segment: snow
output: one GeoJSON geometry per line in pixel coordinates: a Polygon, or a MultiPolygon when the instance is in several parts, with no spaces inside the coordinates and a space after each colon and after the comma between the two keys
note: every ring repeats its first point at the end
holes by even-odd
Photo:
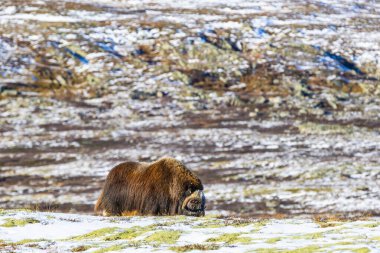
{"type": "Polygon", "coordinates": [[[170,217],[104,217],[84,215],[53,213],[46,213],[26,211],[3,211],[0,215],[0,237],[3,242],[3,248],[15,241],[14,247],[23,252],[39,248],[47,251],[59,248],[61,252],[70,252],[75,247],[86,245],[93,249],[99,249],[117,245],[122,247],[125,252],[129,251],[138,252],[151,251],[153,246],[156,252],[171,252],[172,247],[179,247],[189,245],[217,246],[217,250],[212,252],[244,252],[261,248],[268,249],[277,249],[288,250],[317,245],[324,251],[331,249],[342,248],[349,249],[366,248],[371,252],[377,252],[380,243],[378,238],[380,234],[380,218],[369,218],[353,221],[328,221],[330,225],[325,227],[310,218],[272,219],[251,220],[214,218],[210,217],[198,218],[178,216],[170,217]],[[144,240],[157,231],[179,231],[179,238],[174,242],[158,244],[144,240]],[[113,241],[105,238],[133,227],[148,228],[142,234],[130,239],[113,241]],[[22,226],[8,227],[1,226],[8,219],[28,219],[37,219],[38,223],[22,226]],[[76,236],[83,235],[102,228],[116,228],[116,231],[105,232],[95,237],[71,239],[76,236]],[[232,235],[232,241],[223,241],[222,236],[232,235]],[[244,221],[243,225],[231,226],[231,221],[235,222],[244,221]],[[28,244],[21,240],[38,240],[28,244]],[[235,240],[236,238],[249,238],[244,241],[235,240]],[[353,243],[351,238],[358,238],[353,243]]]}

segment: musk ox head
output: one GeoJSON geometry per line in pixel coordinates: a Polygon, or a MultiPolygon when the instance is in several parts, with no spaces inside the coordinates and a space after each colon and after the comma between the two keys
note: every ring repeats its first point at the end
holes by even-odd
{"type": "Polygon", "coordinates": [[[205,197],[203,191],[199,190],[197,190],[192,193],[188,192],[188,195],[184,200],[182,204],[182,210],[183,214],[191,216],[204,216],[205,214],[205,197]]]}
{"type": "Polygon", "coordinates": [[[174,215],[179,214],[195,216],[203,216],[205,213],[205,197],[203,193],[203,186],[199,178],[196,176],[179,161],[172,158],[163,158],[151,163],[126,162],[118,165],[111,170],[108,175],[101,194],[95,206],[95,211],[108,215],[174,215]]]}

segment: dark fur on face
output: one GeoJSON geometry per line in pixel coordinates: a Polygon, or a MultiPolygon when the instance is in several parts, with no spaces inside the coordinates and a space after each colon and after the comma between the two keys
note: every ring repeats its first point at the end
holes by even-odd
{"type": "Polygon", "coordinates": [[[107,215],[173,215],[180,214],[196,216],[204,215],[205,203],[205,198],[203,194],[203,186],[199,178],[197,177],[180,162],[172,158],[163,158],[155,162],[151,163],[126,162],[118,165],[111,170],[108,175],[102,192],[95,206],[95,212],[102,212],[107,215]]]}

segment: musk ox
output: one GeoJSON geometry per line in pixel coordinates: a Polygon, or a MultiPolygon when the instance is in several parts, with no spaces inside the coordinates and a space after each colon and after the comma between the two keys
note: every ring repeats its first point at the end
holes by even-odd
{"type": "Polygon", "coordinates": [[[179,215],[203,216],[205,212],[205,198],[203,192],[203,186],[199,178],[196,176],[179,161],[173,158],[162,158],[152,163],[131,162],[122,163],[113,168],[109,173],[107,177],[101,194],[95,206],[95,212],[105,215],[179,215]]]}

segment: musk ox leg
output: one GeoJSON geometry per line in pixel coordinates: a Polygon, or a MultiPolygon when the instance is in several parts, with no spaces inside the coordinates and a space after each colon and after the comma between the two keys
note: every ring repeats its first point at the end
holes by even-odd
{"type": "Polygon", "coordinates": [[[104,216],[105,209],[104,211],[102,202],[103,198],[103,192],[102,190],[101,194],[98,199],[96,203],[94,208],[94,212],[97,214],[103,214],[104,216]]]}
{"type": "Polygon", "coordinates": [[[125,209],[124,206],[125,196],[126,196],[124,191],[120,185],[106,185],[103,190],[95,206],[95,213],[99,213],[103,212],[103,215],[110,216],[115,216],[122,215],[122,213],[125,209]]]}
{"type": "Polygon", "coordinates": [[[105,209],[104,210],[103,204],[104,206],[103,199],[103,193],[99,198],[95,206],[94,210],[96,214],[106,216],[110,216],[113,214],[111,213],[105,209]]]}
{"type": "Polygon", "coordinates": [[[139,214],[140,213],[136,210],[132,210],[134,211],[123,211],[121,215],[122,216],[138,216],[139,214]]]}

